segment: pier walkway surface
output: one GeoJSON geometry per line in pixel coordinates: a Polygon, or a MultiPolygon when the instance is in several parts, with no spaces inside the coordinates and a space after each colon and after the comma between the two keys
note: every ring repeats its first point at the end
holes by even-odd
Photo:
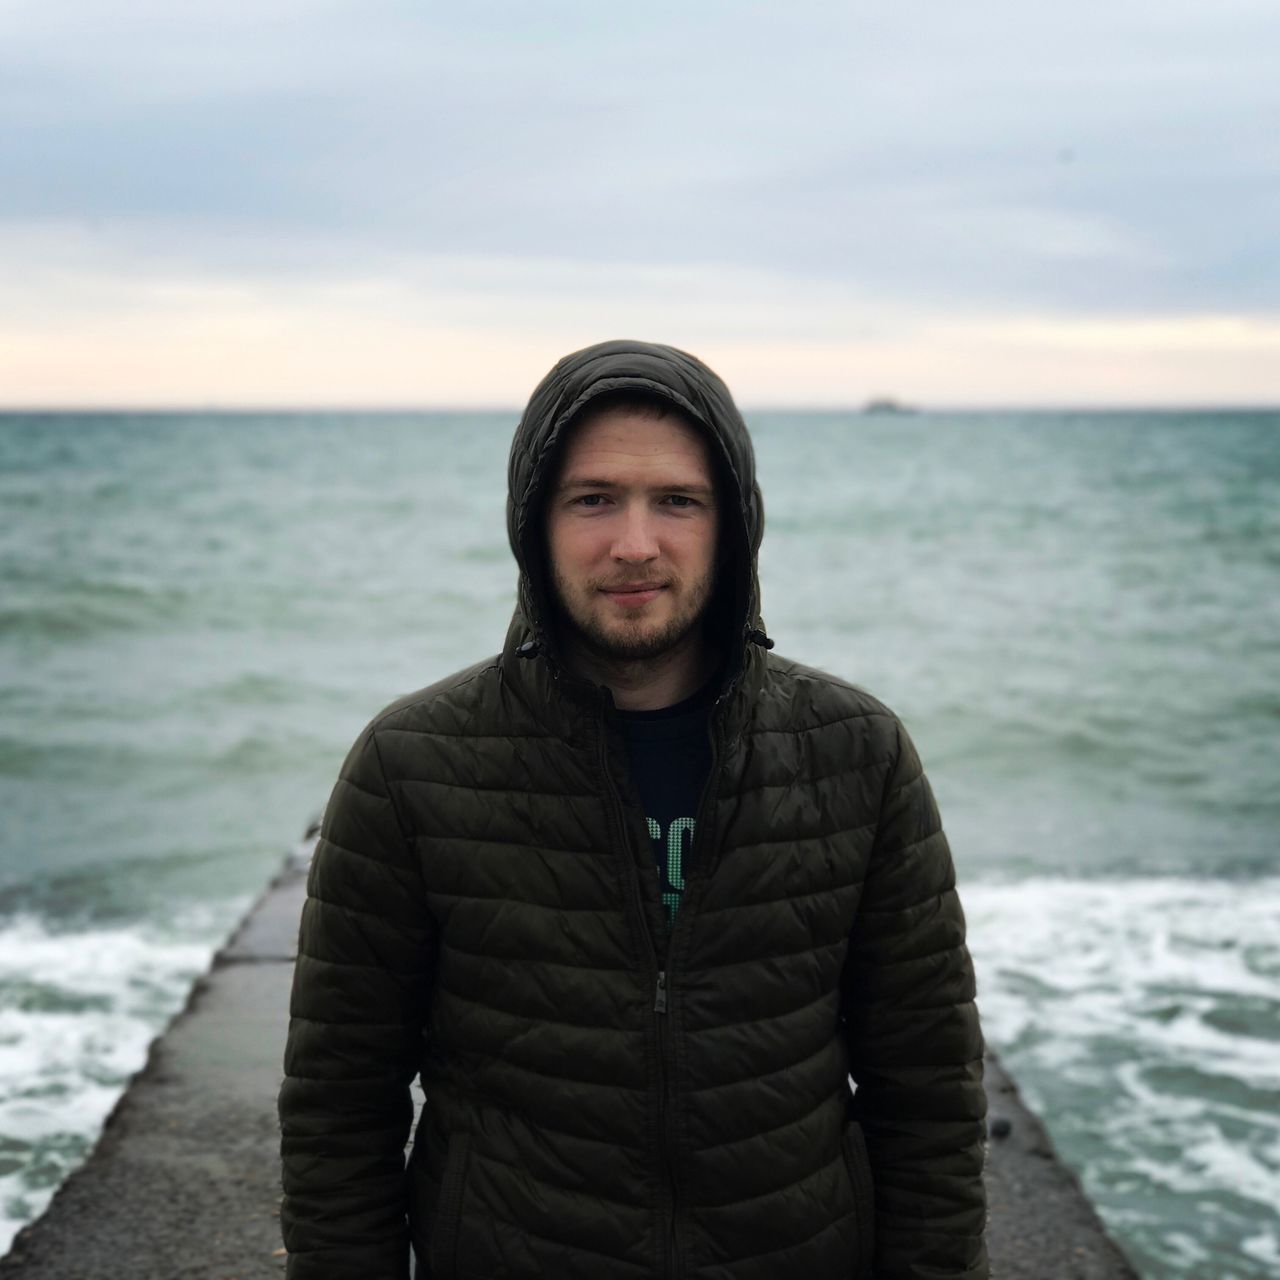
{"type": "MultiPolygon", "coordinates": [[[[43,1280],[279,1280],[286,1264],[279,1231],[278,1131],[276,1110],[297,929],[305,888],[305,858],[296,855],[261,897],[194,988],[185,1009],[153,1044],[148,1061],[114,1109],[91,1157],[61,1188],[42,1217],[21,1231],[0,1266],[0,1276],[43,1280]]],[[[1023,1106],[1014,1083],[991,1055],[986,1074],[990,1105],[987,1183],[990,1213],[988,1235],[993,1280],[1125,1280],[1136,1275],[1103,1228],[1073,1176],[1058,1160],[1041,1123],[1023,1106]]]]}

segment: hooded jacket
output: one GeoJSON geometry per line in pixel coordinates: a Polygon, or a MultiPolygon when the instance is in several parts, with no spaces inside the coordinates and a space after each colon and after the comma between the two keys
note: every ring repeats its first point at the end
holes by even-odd
{"type": "Polygon", "coordinates": [[[764,520],[749,434],[723,382],[697,359],[667,346],[609,341],[564,358],[537,388],[515,434],[509,465],[508,535],[520,570],[517,606],[501,653],[392,704],[364,729],[345,760],[322,822],[303,912],[280,1105],[285,1200],[281,1211],[291,1280],[405,1280],[410,1243],[423,1273],[439,1280],[779,1280],[979,1280],[988,1274],[984,1244],[982,1042],[951,856],[918,755],[896,715],[862,689],[773,653],[762,623],[756,561],[764,520]],[[607,689],[577,678],[560,663],[543,553],[541,504],[567,424],[598,394],[626,388],[663,395],[707,433],[722,489],[727,553],[708,624],[727,655],[710,717],[712,768],[698,812],[682,902],[668,935],[646,829],[607,689]],[[419,1073],[426,1098],[405,1169],[412,1078],[419,1073]]]}

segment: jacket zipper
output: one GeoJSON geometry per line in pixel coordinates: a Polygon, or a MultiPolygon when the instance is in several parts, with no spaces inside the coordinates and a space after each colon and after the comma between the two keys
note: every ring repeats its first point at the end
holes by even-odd
{"type": "MultiPolygon", "coordinates": [[[[672,1280],[679,1279],[679,1257],[676,1230],[677,1188],[674,1164],[671,1155],[673,1143],[669,1132],[671,1111],[670,1107],[669,1034],[667,1029],[668,995],[670,976],[670,936],[668,940],[668,957],[659,969],[657,954],[644,905],[634,853],[627,837],[625,817],[620,794],[608,768],[603,704],[598,736],[600,767],[608,788],[621,844],[621,851],[628,866],[627,884],[641,924],[651,963],[655,971],[653,1012],[657,1017],[660,1086],[659,1103],[660,1152],[669,1207],[667,1238],[667,1275],[672,1280]]],[[[691,855],[708,839],[702,832],[711,797],[718,792],[719,742],[715,713],[730,692],[726,689],[713,704],[708,727],[711,750],[711,764],[695,818],[693,841],[690,850],[691,865],[698,865],[691,855]]],[[[680,920],[679,907],[671,933],[672,937],[680,920]]]]}
{"type": "Polygon", "coordinates": [[[676,1280],[677,1264],[675,1241],[675,1182],[668,1141],[669,1075],[667,1063],[668,1051],[666,1030],[667,994],[667,970],[658,967],[657,951],[649,925],[641,890],[634,852],[627,836],[625,817],[620,795],[608,767],[606,744],[606,729],[602,712],[599,728],[599,763],[612,803],[611,808],[620,841],[620,851],[627,868],[626,881],[645,941],[654,978],[655,995],[653,1009],[657,1019],[658,1059],[660,1089],[658,1122],[660,1154],[664,1178],[662,1190],[667,1201],[668,1230],[667,1235],[667,1274],[670,1280],[676,1280]]]}
{"type": "MultiPolygon", "coordinates": [[[[707,868],[701,868],[695,856],[700,846],[705,847],[709,838],[705,832],[705,822],[712,800],[718,793],[719,744],[715,713],[724,699],[722,694],[714,703],[708,722],[711,757],[707,780],[699,800],[690,850],[690,865],[697,870],[700,878],[705,878],[707,868]]],[[[668,1242],[670,1276],[675,1280],[680,1275],[677,1229],[678,1186],[673,1165],[668,1158],[667,1169],[671,1187],[671,1213],[668,1242]]],[[[667,969],[659,972],[655,1011],[665,1015],[667,1007],[667,986],[675,932],[679,926],[688,888],[686,883],[686,891],[677,910],[668,940],[667,969]]],[[[671,1112],[666,1103],[667,1077],[664,1072],[663,1124],[664,1128],[664,1154],[675,1149],[679,1135],[665,1132],[671,1112]]],[[[659,1018],[659,1043],[665,1060],[666,1018],[659,1018]]]]}
{"type": "Polygon", "coordinates": [[[668,1134],[670,1114],[670,1075],[667,1069],[668,1047],[666,970],[658,970],[654,1013],[659,1014],[657,1022],[661,1088],[659,1100],[659,1113],[660,1147],[663,1169],[669,1193],[670,1207],[667,1226],[667,1273],[671,1280],[676,1280],[679,1273],[679,1263],[676,1233],[677,1200],[675,1171],[668,1134]]]}

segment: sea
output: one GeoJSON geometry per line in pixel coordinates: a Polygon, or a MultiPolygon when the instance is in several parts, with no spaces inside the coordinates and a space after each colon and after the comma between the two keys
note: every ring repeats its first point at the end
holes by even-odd
{"type": "MultiPolygon", "coordinates": [[[[864,685],[903,717],[933,782],[956,861],[986,1034],[1143,1277],[1280,1277],[1280,412],[889,413],[750,412],[767,515],[761,565],[765,622],[780,652],[864,685]]],[[[370,716],[394,698],[498,650],[515,600],[504,507],[511,413],[12,413],[0,416],[0,1253],[89,1152],[113,1103],[216,949],[324,805],[345,751],[370,716]]]]}

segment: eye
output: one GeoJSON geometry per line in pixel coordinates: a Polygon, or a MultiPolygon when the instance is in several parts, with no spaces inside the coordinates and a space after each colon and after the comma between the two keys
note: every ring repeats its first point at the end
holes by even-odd
{"type": "Polygon", "coordinates": [[[604,501],[605,495],[597,493],[588,493],[581,496],[574,500],[574,504],[589,507],[595,507],[604,501]]]}
{"type": "Polygon", "coordinates": [[[697,505],[696,501],[687,495],[679,494],[670,494],[667,499],[678,508],[684,508],[697,505]]]}

